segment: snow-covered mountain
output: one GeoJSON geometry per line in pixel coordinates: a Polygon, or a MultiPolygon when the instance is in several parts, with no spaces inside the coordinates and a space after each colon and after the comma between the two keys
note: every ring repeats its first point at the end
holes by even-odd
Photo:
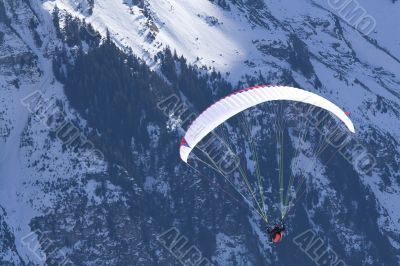
{"type": "MultiPolygon", "coordinates": [[[[400,29],[397,17],[400,13],[400,3],[388,0],[378,2],[367,0],[357,3],[364,11],[363,18],[372,18],[376,25],[371,32],[361,29],[337,1],[198,0],[194,1],[172,0],[149,1],[143,0],[0,0],[0,237],[0,265],[152,265],[180,265],[179,255],[164,246],[158,237],[172,227],[177,228],[204,256],[203,264],[226,265],[313,265],[312,256],[301,250],[295,239],[309,228],[323,241],[322,248],[329,248],[337,254],[337,262],[353,265],[400,265],[400,144],[400,29]],[[105,113],[95,107],[105,99],[72,91],[68,81],[61,83],[54,60],[63,51],[70,61],[60,67],[69,78],[79,79],[79,72],[90,68],[96,73],[100,67],[87,65],[95,56],[75,62],[80,53],[90,53],[92,44],[87,40],[97,38],[98,31],[105,39],[108,31],[112,42],[124,52],[132,51],[144,65],[140,68],[146,75],[155,76],[147,90],[167,95],[166,90],[176,92],[185,103],[200,108],[220,95],[217,83],[226,78],[231,87],[251,85],[261,79],[268,83],[293,85],[323,95],[349,112],[356,128],[351,154],[338,156],[329,166],[319,161],[316,167],[316,178],[307,181],[307,195],[296,209],[296,214],[289,221],[287,239],[277,247],[267,243],[265,231],[257,222],[256,217],[209,181],[198,175],[181,162],[178,155],[179,132],[170,129],[171,120],[161,119],[152,113],[157,99],[146,98],[148,92],[138,92],[143,97],[126,116],[137,122],[137,129],[127,132],[101,121],[123,120],[118,109],[104,107],[105,113]],[[177,75],[192,71],[183,67],[185,61],[199,73],[220,72],[222,77],[205,83],[206,95],[202,99],[173,81],[160,64],[163,52],[169,46],[184,61],[176,62],[177,75]],[[103,156],[92,158],[89,165],[71,149],[67,147],[54,129],[55,125],[67,121],[73,123],[81,134],[90,137],[103,156]],[[66,28],[68,14],[90,23],[94,29],[87,29],[80,48],[61,37],[54,22],[54,9],[59,9],[60,29],[66,28]],[[38,96],[46,102],[44,108],[63,110],[55,121],[49,122],[32,109],[38,96]],[[370,154],[372,168],[367,172],[356,159],[360,149],[370,154]],[[124,146],[128,141],[130,154],[126,155],[124,146]],[[73,92],[65,94],[64,85],[73,92]]],[[[200,88],[201,80],[193,78],[193,88],[200,88]]],[[[113,97],[123,100],[126,95],[118,91],[113,97]]],[[[139,85],[141,72],[133,75],[139,85]]],[[[115,84],[109,81],[110,95],[115,84]]]]}

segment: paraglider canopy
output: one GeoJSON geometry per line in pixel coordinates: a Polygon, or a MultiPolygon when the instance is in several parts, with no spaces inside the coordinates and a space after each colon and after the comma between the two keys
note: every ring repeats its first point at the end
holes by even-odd
{"type": "Polygon", "coordinates": [[[218,101],[209,107],[194,120],[181,140],[180,152],[180,156],[183,161],[187,163],[189,155],[195,146],[212,131],[217,127],[233,116],[249,108],[265,102],[283,100],[301,102],[322,108],[330,112],[343,122],[349,130],[353,133],[355,132],[354,125],[347,115],[337,106],[328,100],[316,94],[304,90],[286,86],[257,86],[235,92],[218,101]]]}

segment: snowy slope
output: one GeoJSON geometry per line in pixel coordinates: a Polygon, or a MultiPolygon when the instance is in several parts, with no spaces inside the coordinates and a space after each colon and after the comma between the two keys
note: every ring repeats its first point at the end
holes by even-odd
{"type": "MultiPolygon", "coordinates": [[[[54,80],[49,54],[53,51],[55,43],[54,32],[50,16],[42,10],[40,6],[30,6],[23,1],[14,1],[5,5],[9,17],[15,17],[9,25],[0,24],[1,31],[5,33],[5,40],[1,48],[2,59],[0,68],[1,74],[0,102],[1,126],[3,133],[0,143],[0,205],[5,211],[6,215],[2,217],[11,229],[15,238],[16,252],[13,256],[21,256],[25,262],[44,263],[34,253],[34,251],[27,249],[22,240],[31,233],[30,223],[34,217],[41,216],[54,206],[56,199],[63,198],[62,191],[69,186],[68,181],[75,177],[77,181],[88,171],[76,163],[75,155],[64,152],[60,141],[53,141],[45,124],[30,113],[22,101],[33,92],[40,91],[46,99],[66,101],[60,84],[54,80]],[[36,47],[32,32],[25,26],[29,24],[29,19],[37,19],[43,26],[37,29],[39,35],[43,41],[42,47],[36,47]]],[[[72,119],[74,115],[69,113],[69,108],[66,102],[65,111],[72,119]]],[[[96,171],[103,171],[101,165],[96,171]]]]}

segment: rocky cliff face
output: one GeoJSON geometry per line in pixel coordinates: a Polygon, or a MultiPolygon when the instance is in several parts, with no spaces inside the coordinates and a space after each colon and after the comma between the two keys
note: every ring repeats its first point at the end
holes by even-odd
{"type": "MultiPolygon", "coordinates": [[[[2,0],[0,4],[0,210],[0,265],[161,265],[177,265],[197,261],[201,265],[311,265],[313,260],[322,265],[328,255],[339,265],[399,265],[400,227],[399,137],[400,71],[399,36],[395,18],[400,12],[398,3],[387,1],[378,5],[370,0],[362,4],[365,11],[358,20],[333,1],[318,3],[314,1],[186,1],[58,0],[54,1],[2,0]],[[173,94],[192,110],[199,111],[234,88],[261,83],[293,85],[325,96],[351,113],[357,131],[346,151],[329,147],[315,166],[304,196],[289,219],[287,236],[279,246],[271,246],[257,217],[226,183],[211,173],[205,178],[182,163],[178,156],[179,133],[174,126],[175,120],[156,109],[158,102],[173,94]],[[81,145],[89,148],[76,150],[68,140],[67,130],[75,130],[81,145]],[[68,14],[94,26],[67,27],[68,14]],[[171,239],[177,236],[188,241],[181,249],[171,246],[171,239]],[[372,32],[359,21],[372,17],[376,23],[372,32]],[[59,9],[60,32],[54,22],[54,7],[59,9]],[[371,155],[369,165],[359,161],[362,153],[371,155]],[[164,52],[167,46],[176,51],[176,56],[164,52]],[[312,254],[315,249],[317,254],[329,250],[322,258],[312,254]],[[104,40],[98,44],[98,31],[104,40]],[[108,28],[110,45],[105,41],[108,28]],[[311,238],[317,242],[307,248],[311,238]],[[327,164],[334,153],[334,160],[327,164]]],[[[260,122],[251,121],[251,126],[258,127],[260,122]]]]}

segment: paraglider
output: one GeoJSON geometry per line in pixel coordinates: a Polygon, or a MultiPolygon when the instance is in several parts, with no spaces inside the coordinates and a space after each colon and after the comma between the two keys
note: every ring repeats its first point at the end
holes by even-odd
{"type": "Polygon", "coordinates": [[[275,226],[267,229],[267,232],[269,236],[271,242],[274,243],[278,243],[282,240],[283,234],[283,233],[285,230],[285,225],[283,221],[282,220],[281,224],[275,226]]]}
{"type": "MultiPolygon", "coordinates": [[[[237,91],[221,99],[210,106],[197,117],[188,128],[186,132],[181,139],[179,152],[181,159],[191,167],[189,159],[192,158],[222,175],[225,179],[243,198],[268,226],[267,232],[271,242],[276,243],[281,242],[285,228],[284,220],[297,201],[296,197],[304,182],[306,173],[297,176],[294,168],[298,163],[284,164],[284,138],[294,132],[299,132],[299,144],[305,136],[304,131],[311,128],[310,124],[307,127],[305,121],[300,130],[288,130],[284,128],[285,121],[284,116],[289,113],[282,111],[282,103],[291,105],[297,103],[304,105],[309,105],[332,117],[334,121],[340,121],[343,125],[329,131],[339,132],[343,126],[351,133],[355,132],[354,126],[349,117],[349,113],[344,111],[329,100],[314,93],[293,87],[283,86],[266,85],[253,87],[237,91]],[[239,134],[239,138],[248,138],[248,143],[243,145],[238,144],[238,134],[235,132],[232,139],[227,128],[235,128],[234,123],[231,118],[238,116],[246,117],[246,110],[267,103],[273,104],[278,103],[277,110],[270,115],[276,119],[275,123],[260,124],[259,127],[265,127],[270,131],[274,128],[276,132],[276,144],[274,149],[277,153],[270,156],[268,161],[264,155],[261,159],[264,165],[269,163],[274,157],[278,162],[276,169],[279,173],[277,181],[270,180],[265,176],[274,176],[270,172],[261,174],[260,160],[257,154],[257,150],[265,148],[260,146],[258,141],[253,140],[253,132],[248,124],[244,122],[244,134],[239,134]],[[242,159],[235,158],[232,171],[226,171],[217,163],[227,158],[226,153],[218,153],[220,148],[225,148],[229,154],[242,153],[242,159]],[[276,198],[281,200],[279,205],[268,206],[266,195],[272,191],[267,188],[274,182],[279,182],[279,189],[276,198]],[[270,225],[267,213],[279,208],[281,221],[280,225],[270,225]],[[216,130],[226,123],[226,129],[219,132],[226,135],[222,138],[216,130]],[[212,135],[222,145],[217,145],[208,137],[212,135]],[[285,190],[284,175],[290,176],[285,190]],[[227,141],[236,140],[236,144],[230,145],[227,141]],[[193,153],[195,149],[201,151],[199,155],[193,153]],[[209,146],[211,151],[205,151],[209,146]],[[204,141],[207,145],[201,145],[204,141]]],[[[290,117],[295,124],[302,120],[306,120],[296,108],[292,108],[290,117]]],[[[327,146],[328,140],[324,139],[311,155],[318,156],[327,146]]],[[[292,153],[298,161],[300,152],[298,148],[292,153]]],[[[254,117],[255,111],[250,113],[249,117],[254,117]]],[[[335,135],[336,140],[342,135],[335,135]]]]}

